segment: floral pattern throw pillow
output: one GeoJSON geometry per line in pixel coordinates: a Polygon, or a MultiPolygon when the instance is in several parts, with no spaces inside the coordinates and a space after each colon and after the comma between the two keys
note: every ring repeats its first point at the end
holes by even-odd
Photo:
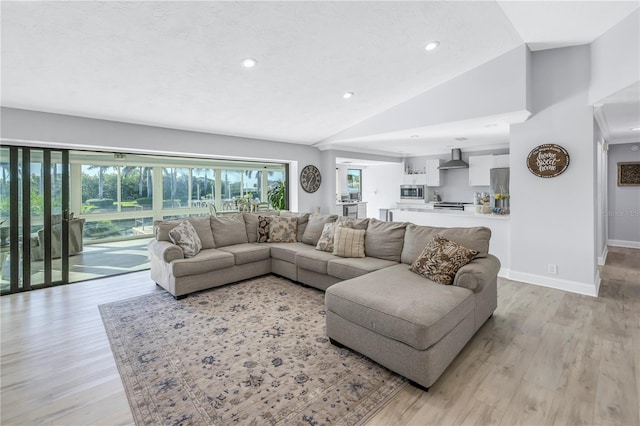
{"type": "Polygon", "coordinates": [[[198,254],[202,248],[202,243],[195,229],[191,223],[185,220],[169,231],[169,237],[172,243],[179,246],[182,250],[185,258],[191,258],[198,254]]]}
{"type": "Polygon", "coordinates": [[[335,229],[338,225],[338,222],[333,222],[324,224],[322,232],[317,244],[315,248],[317,250],[329,252],[333,252],[334,244],[335,229]]]}
{"type": "Polygon", "coordinates": [[[269,230],[269,237],[268,242],[292,243],[296,242],[297,226],[297,217],[284,217],[276,216],[271,219],[269,230]]]}
{"type": "Polygon", "coordinates": [[[437,234],[412,264],[410,270],[416,273],[434,281],[446,285],[451,285],[459,269],[471,261],[479,252],[466,248],[437,234]]]}
{"type": "Polygon", "coordinates": [[[262,243],[267,242],[269,239],[270,224],[274,216],[258,216],[257,233],[257,242],[262,243]]]}

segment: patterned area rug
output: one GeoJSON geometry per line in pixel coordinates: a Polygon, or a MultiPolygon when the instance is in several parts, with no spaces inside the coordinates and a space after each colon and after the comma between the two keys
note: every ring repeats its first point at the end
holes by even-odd
{"type": "Polygon", "coordinates": [[[140,425],[173,424],[179,425],[268,424],[356,424],[364,421],[406,384],[405,380],[361,355],[331,345],[325,331],[324,293],[274,276],[266,276],[191,295],[179,301],[163,292],[99,306],[136,423],[140,425]]]}

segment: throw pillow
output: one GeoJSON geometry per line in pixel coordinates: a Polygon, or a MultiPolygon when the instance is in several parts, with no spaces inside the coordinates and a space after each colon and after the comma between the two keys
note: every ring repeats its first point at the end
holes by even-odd
{"type": "Polygon", "coordinates": [[[352,217],[344,216],[340,216],[337,221],[339,223],[343,226],[348,227],[355,229],[361,229],[366,230],[368,226],[369,220],[368,218],[362,219],[357,219],[352,217]]]}
{"type": "Polygon", "coordinates": [[[437,282],[446,285],[452,284],[456,274],[459,269],[471,261],[479,253],[475,250],[471,250],[445,238],[439,234],[434,236],[433,240],[427,245],[411,266],[411,271],[437,282]]]}
{"type": "Polygon", "coordinates": [[[241,214],[231,217],[217,217],[211,216],[210,219],[211,228],[213,232],[213,237],[216,247],[223,247],[231,245],[246,243],[248,242],[248,238],[243,214],[241,214]]]}
{"type": "Polygon", "coordinates": [[[271,219],[269,230],[269,237],[268,242],[292,243],[296,242],[297,226],[297,217],[286,217],[276,216],[271,219]]]}
{"type": "Polygon", "coordinates": [[[169,237],[173,244],[177,245],[182,249],[185,258],[189,258],[198,254],[202,247],[201,241],[194,227],[188,221],[184,220],[178,225],[169,231],[169,237]]]}
{"type": "Polygon", "coordinates": [[[341,257],[360,258],[365,257],[365,238],[366,230],[358,230],[346,227],[338,226],[335,231],[333,254],[341,257]]]}
{"type": "Polygon", "coordinates": [[[257,242],[262,243],[267,242],[269,239],[270,224],[274,216],[258,216],[257,231],[257,242]]]}
{"type": "Polygon", "coordinates": [[[334,240],[336,228],[339,224],[335,222],[333,223],[326,223],[323,228],[320,238],[319,238],[315,249],[320,251],[333,252],[334,246],[334,240]]]}
{"type": "Polygon", "coordinates": [[[338,215],[329,215],[313,214],[309,216],[308,223],[302,237],[302,242],[306,244],[316,246],[324,227],[324,224],[329,223],[336,222],[338,215]]]}

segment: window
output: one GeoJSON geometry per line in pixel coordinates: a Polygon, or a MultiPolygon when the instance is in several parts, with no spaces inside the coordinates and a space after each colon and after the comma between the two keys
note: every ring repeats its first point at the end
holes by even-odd
{"type": "Polygon", "coordinates": [[[170,168],[163,168],[162,178],[163,186],[163,209],[189,208],[189,174],[190,170],[187,168],[179,168],[174,167],[170,168]]]}
{"type": "Polygon", "coordinates": [[[103,165],[82,165],[82,214],[92,214],[114,212],[118,211],[118,168],[113,166],[103,165]]]}
{"type": "Polygon", "coordinates": [[[347,187],[350,199],[356,199],[361,200],[361,183],[362,169],[347,169],[347,187]]]}

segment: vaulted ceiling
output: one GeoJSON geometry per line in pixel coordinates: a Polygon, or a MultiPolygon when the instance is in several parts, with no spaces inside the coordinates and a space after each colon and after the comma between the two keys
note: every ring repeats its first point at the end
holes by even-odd
{"type": "MultiPolygon", "coordinates": [[[[526,42],[533,50],[589,43],[638,8],[638,2],[442,2],[27,2],[2,1],[0,8],[2,29],[1,104],[5,106],[166,127],[311,145],[453,78],[526,42]],[[240,66],[244,57],[258,60],[253,69],[240,66]],[[438,49],[428,52],[423,48],[431,40],[441,41],[438,49]],[[351,99],[343,99],[344,92],[355,92],[351,99]]],[[[508,140],[508,129],[486,130],[485,123],[470,124],[470,130],[484,128],[496,142],[508,140]]],[[[433,144],[452,135],[452,125],[443,125],[430,133],[433,144]]],[[[397,146],[383,147],[391,155],[403,155],[397,146]]],[[[457,132],[470,123],[457,123],[457,132]]]]}

